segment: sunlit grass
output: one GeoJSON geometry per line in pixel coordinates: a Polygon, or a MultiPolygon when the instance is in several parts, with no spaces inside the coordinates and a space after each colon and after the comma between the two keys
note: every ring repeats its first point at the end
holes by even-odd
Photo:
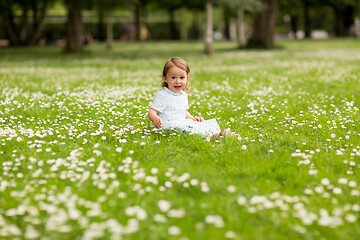
{"type": "Polygon", "coordinates": [[[360,235],[359,166],[360,157],[359,104],[360,42],[356,40],[329,40],[325,41],[281,41],[278,49],[266,51],[236,50],[236,43],[216,42],[212,57],[204,56],[202,43],[176,43],[172,42],[150,43],[144,46],[133,43],[117,43],[112,50],[106,50],[105,45],[91,45],[81,54],[65,55],[60,47],[0,49],[0,160],[0,237],[6,239],[181,239],[322,239],[355,239],[360,235]],[[208,140],[197,135],[181,135],[171,132],[159,134],[152,131],[153,127],[145,115],[155,92],[160,90],[161,71],[165,61],[174,56],[182,57],[189,63],[191,70],[189,101],[191,105],[189,112],[207,119],[216,118],[222,128],[229,127],[241,137],[208,140]]]}

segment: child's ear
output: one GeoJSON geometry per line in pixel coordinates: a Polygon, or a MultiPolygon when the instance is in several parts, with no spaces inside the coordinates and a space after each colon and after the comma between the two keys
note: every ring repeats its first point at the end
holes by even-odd
{"type": "Polygon", "coordinates": [[[187,80],[189,80],[190,76],[189,74],[187,77],[187,80]]]}

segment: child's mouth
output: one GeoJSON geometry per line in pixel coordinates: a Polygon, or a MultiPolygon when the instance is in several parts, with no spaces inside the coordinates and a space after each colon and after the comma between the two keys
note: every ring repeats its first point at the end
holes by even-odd
{"type": "Polygon", "coordinates": [[[180,89],[182,87],[180,86],[175,86],[174,85],[175,89],[180,89]]]}

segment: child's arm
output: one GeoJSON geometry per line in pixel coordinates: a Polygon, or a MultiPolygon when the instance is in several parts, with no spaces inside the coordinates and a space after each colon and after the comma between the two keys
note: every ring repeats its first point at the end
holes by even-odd
{"type": "Polygon", "coordinates": [[[149,118],[154,124],[156,128],[161,128],[163,125],[163,123],[160,117],[157,115],[158,111],[152,108],[151,107],[148,113],[148,116],[149,118]]]}
{"type": "Polygon", "coordinates": [[[201,122],[205,121],[204,120],[204,118],[200,117],[195,117],[191,116],[191,115],[187,110],[186,115],[186,119],[190,119],[194,121],[201,122]]]}

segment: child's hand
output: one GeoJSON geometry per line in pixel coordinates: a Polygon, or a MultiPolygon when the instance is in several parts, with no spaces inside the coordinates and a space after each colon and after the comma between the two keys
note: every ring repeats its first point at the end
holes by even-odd
{"type": "Polygon", "coordinates": [[[194,117],[194,119],[192,120],[199,122],[203,122],[204,120],[204,118],[202,117],[194,117]]]}
{"type": "Polygon", "coordinates": [[[153,122],[156,128],[161,128],[163,125],[163,123],[160,117],[156,117],[158,118],[155,118],[153,122]]]}

